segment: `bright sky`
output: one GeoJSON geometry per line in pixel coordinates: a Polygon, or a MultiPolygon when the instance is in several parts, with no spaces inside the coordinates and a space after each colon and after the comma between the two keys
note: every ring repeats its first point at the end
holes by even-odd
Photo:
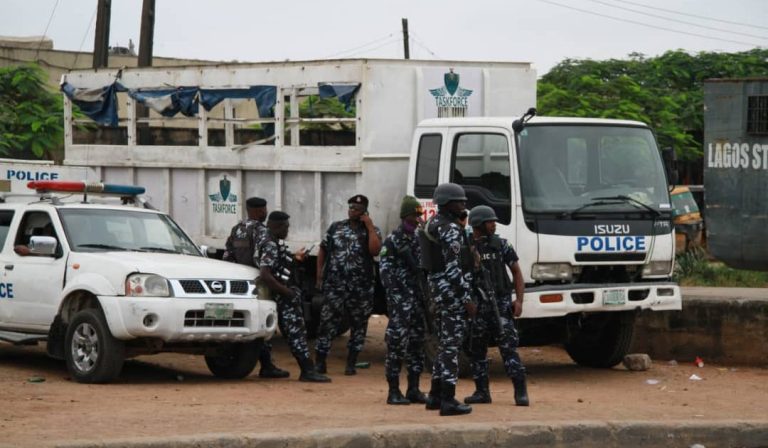
{"type": "MultiPolygon", "coordinates": [[[[408,18],[411,35],[411,59],[418,59],[534,62],[540,76],[565,58],[592,59],[624,58],[634,51],[653,57],[669,50],[733,52],[768,46],[768,0],[417,0],[279,0],[270,2],[249,0],[156,0],[155,56],[249,62],[359,57],[403,58],[401,19],[408,18]]],[[[55,49],[93,51],[96,0],[3,0],[0,4],[0,36],[48,36],[53,39],[55,49]]],[[[138,47],[142,0],[112,0],[111,45],[127,46],[130,38],[138,47]]]]}

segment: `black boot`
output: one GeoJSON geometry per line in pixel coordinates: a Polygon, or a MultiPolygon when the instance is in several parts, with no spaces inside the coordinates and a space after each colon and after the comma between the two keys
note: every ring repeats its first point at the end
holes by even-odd
{"type": "Polygon", "coordinates": [[[440,410],[440,415],[445,416],[462,415],[471,413],[472,409],[471,406],[460,403],[455,399],[455,385],[448,383],[443,383],[441,388],[442,390],[442,398],[440,410]]]}
{"type": "Polygon", "coordinates": [[[399,377],[387,377],[389,388],[387,399],[387,404],[394,405],[409,405],[411,402],[403,396],[399,388],[399,377]]]}
{"type": "Polygon", "coordinates": [[[464,403],[469,404],[489,404],[492,402],[490,393],[489,388],[489,380],[487,376],[483,376],[475,380],[476,389],[472,395],[464,398],[464,403]]]}
{"type": "Polygon", "coordinates": [[[426,399],[426,404],[425,408],[428,410],[439,410],[441,407],[441,381],[438,379],[432,378],[431,383],[431,388],[426,399]]]}
{"type": "Polygon", "coordinates": [[[322,374],[318,373],[315,367],[312,363],[311,359],[307,358],[302,359],[298,360],[301,371],[299,381],[306,382],[319,382],[324,383],[331,382],[330,378],[322,374]]]}
{"type": "Polygon", "coordinates": [[[326,354],[316,353],[315,371],[318,373],[322,374],[326,374],[327,372],[326,359],[327,355],[326,354]]]}
{"type": "Polygon", "coordinates": [[[512,380],[514,387],[514,394],[515,404],[518,406],[529,406],[529,400],[527,392],[526,377],[522,374],[521,376],[512,380]]]}
{"type": "Polygon", "coordinates": [[[260,356],[260,361],[261,367],[259,373],[259,377],[264,378],[287,378],[291,375],[289,372],[279,368],[275,365],[272,359],[270,351],[262,349],[260,356]]]}
{"type": "Polygon", "coordinates": [[[345,369],[344,374],[349,376],[352,375],[356,375],[356,370],[355,366],[357,362],[358,352],[354,351],[349,351],[348,355],[345,369]]]}
{"type": "Polygon", "coordinates": [[[427,398],[424,393],[419,390],[419,384],[420,374],[416,373],[408,373],[408,386],[406,394],[406,398],[412,403],[427,403],[427,398]]]}

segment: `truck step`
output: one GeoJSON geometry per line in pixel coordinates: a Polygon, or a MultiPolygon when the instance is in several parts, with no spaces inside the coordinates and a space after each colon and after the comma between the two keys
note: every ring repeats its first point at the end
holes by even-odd
{"type": "Polygon", "coordinates": [[[39,341],[43,341],[47,339],[47,335],[43,334],[17,332],[0,330],[0,340],[4,341],[9,342],[15,345],[35,345],[39,341]]]}

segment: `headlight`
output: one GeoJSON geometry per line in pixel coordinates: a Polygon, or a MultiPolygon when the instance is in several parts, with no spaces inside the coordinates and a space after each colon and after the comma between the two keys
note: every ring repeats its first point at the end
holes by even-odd
{"type": "Polygon", "coordinates": [[[573,272],[571,265],[566,263],[535,263],[533,267],[531,275],[534,280],[540,280],[544,281],[551,280],[572,280],[573,272]]]}
{"type": "Polygon", "coordinates": [[[672,261],[668,260],[663,261],[653,261],[643,266],[642,277],[667,275],[671,272],[672,266],[672,261]]]}
{"type": "Polygon", "coordinates": [[[170,296],[170,290],[168,281],[164,277],[153,274],[132,274],[126,278],[126,296],[135,297],[166,297],[170,296]]]}

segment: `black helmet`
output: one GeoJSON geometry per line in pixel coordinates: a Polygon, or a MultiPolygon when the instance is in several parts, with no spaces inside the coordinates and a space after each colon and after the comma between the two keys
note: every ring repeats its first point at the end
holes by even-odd
{"type": "Polygon", "coordinates": [[[471,209],[469,217],[469,222],[472,227],[480,226],[484,223],[488,221],[498,221],[498,219],[493,208],[485,205],[479,205],[471,209]]]}
{"type": "Polygon", "coordinates": [[[453,183],[444,183],[437,186],[433,195],[433,201],[440,206],[444,205],[451,201],[465,201],[467,200],[464,189],[460,185],[453,183]]]}

